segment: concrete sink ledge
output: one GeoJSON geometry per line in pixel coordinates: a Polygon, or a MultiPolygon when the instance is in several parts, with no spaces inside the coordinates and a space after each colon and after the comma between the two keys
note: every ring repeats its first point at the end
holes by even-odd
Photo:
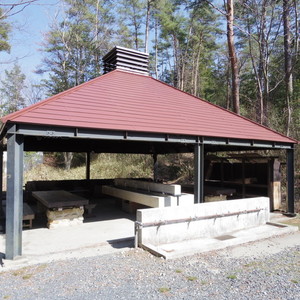
{"type": "MultiPolygon", "coordinates": [[[[298,231],[297,227],[279,223],[269,222],[267,224],[247,229],[228,233],[225,235],[219,237],[205,238],[201,238],[193,240],[185,241],[179,243],[163,244],[159,246],[155,246],[148,243],[142,247],[155,255],[160,256],[166,259],[173,259],[200,253],[223,249],[232,246],[240,245],[246,243],[283,235],[293,233],[298,231]]],[[[300,243],[300,237],[299,239],[299,245],[300,243]]]]}

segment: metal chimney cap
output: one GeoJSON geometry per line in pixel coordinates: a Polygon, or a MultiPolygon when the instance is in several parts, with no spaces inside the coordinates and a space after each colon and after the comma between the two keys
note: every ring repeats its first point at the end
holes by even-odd
{"type": "Polygon", "coordinates": [[[144,52],[139,51],[118,46],[116,46],[111,50],[102,58],[104,66],[104,74],[105,74],[113,70],[118,69],[125,70],[131,72],[145,75],[149,75],[149,54],[144,52]]]}

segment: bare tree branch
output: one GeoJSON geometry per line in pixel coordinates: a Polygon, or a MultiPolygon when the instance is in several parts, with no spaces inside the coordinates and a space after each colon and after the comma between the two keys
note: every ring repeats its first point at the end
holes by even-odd
{"type": "Polygon", "coordinates": [[[40,0],[21,0],[14,2],[10,3],[6,3],[0,2],[0,7],[7,7],[7,8],[3,10],[2,14],[0,16],[0,20],[4,18],[10,17],[17,14],[21,12],[28,6],[32,3],[35,2],[39,1],[40,0]]]}

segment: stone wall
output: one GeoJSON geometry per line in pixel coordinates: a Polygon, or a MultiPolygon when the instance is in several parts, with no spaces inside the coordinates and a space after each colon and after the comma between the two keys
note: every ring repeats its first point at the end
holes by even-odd
{"type": "Polygon", "coordinates": [[[51,229],[68,226],[79,225],[83,223],[83,217],[84,209],[85,208],[82,207],[78,208],[71,208],[60,210],[47,210],[47,215],[48,221],[47,225],[49,229],[51,229]]]}

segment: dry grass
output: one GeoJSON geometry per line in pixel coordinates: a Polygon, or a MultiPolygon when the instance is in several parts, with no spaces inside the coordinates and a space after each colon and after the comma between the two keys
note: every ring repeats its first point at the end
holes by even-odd
{"type": "Polygon", "coordinates": [[[286,221],[282,222],[283,223],[288,225],[297,226],[298,226],[299,231],[300,229],[300,216],[299,213],[296,217],[286,221]]]}
{"type": "MultiPolygon", "coordinates": [[[[152,168],[153,162],[151,155],[137,155],[129,154],[131,155],[115,154],[100,154],[92,159],[90,173],[91,179],[103,179],[128,177],[135,178],[141,177],[146,178],[154,176],[152,168]]],[[[41,164],[24,173],[24,182],[38,180],[57,180],[80,179],[85,179],[86,173],[86,168],[84,165],[68,170],[43,164],[41,164]]]]}
{"type": "MultiPolygon", "coordinates": [[[[153,160],[152,155],[124,154],[95,154],[91,159],[91,166],[90,175],[91,179],[129,178],[153,178],[153,160]]],[[[168,155],[158,155],[158,179],[164,182],[183,184],[193,184],[193,154],[170,154],[168,155]]],[[[82,179],[86,179],[86,168],[84,164],[80,166],[66,170],[60,167],[56,167],[49,165],[41,164],[24,173],[24,184],[28,181],[43,180],[57,180],[82,179]]],[[[300,174],[298,170],[295,177],[295,212],[300,214],[300,174]]],[[[285,192],[285,174],[282,174],[283,182],[283,194],[282,209],[285,210],[286,200],[284,196],[285,192]]]]}
{"type": "Polygon", "coordinates": [[[24,182],[30,181],[41,180],[50,180],[71,179],[84,179],[85,175],[85,168],[83,167],[79,167],[72,169],[68,171],[60,168],[58,168],[43,164],[41,164],[24,173],[24,182]]]}

